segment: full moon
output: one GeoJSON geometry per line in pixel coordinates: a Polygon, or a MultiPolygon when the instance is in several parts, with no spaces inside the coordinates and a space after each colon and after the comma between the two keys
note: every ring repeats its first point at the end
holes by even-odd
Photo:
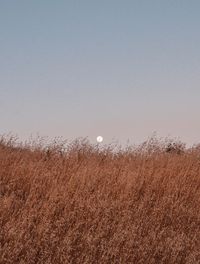
{"type": "Polygon", "coordinates": [[[97,140],[97,142],[101,143],[103,141],[103,137],[102,136],[98,136],[96,140],[97,140]]]}

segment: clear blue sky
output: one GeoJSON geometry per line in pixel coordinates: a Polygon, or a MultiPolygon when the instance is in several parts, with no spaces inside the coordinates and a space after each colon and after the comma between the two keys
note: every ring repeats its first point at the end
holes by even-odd
{"type": "Polygon", "coordinates": [[[180,137],[184,142],[191,143],[200,142],[200,1],[196,0],[151,0],[78,0],[60,0],[56,1],[50,0],[19,0],[15,1],[7,0],[0,0],[0,134],[11,132],[18,135],[23,140],[36,133],[50,137],[61,136],[65,138],[88,137],[92,142],[100,133],[104,138],[106,143],[110,143],[114,137],[122,143],[128,140],[136,143],[144,140],[155,131],[160,136],[167,136],[180,137]]]}

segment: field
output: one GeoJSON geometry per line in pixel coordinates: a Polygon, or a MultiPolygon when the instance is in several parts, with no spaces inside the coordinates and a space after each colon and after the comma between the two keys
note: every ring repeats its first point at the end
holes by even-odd
{"type": "Polygon", "coordinates": [[[37,142],[23,145],[16,144],[12,138],[6,139],[2,137],[0,141],[0,264],[29,263],[47,264],[54,263],[134,263],[139,264],[164,263],[177,264],[182,263],[193,264],[200,263],[200,150],[199,145],[189,149],[184,148],[184,144],[163,141],[151,138],[142,145],[113,151],[112,145],[100,148],[96,145],[92,145],[85,139],[77,140],[68,144],[63,148],[64,144],[56,142],[46,146],[37,142]]]}

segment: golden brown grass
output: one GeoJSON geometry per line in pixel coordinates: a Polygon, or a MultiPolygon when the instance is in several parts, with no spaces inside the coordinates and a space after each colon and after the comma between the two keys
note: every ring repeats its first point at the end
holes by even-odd
{"type": "Polygon", "coordinates": [[[85,140],[72,142],[64,152],[61,145],[53,145],[47,148],[43,147],[38,144],[20,147],[15,145],[11,140],[2,139],[0,145],[0,264],[26,263],[30,264],[35,263],[41,264],[56,263],[143,263],[147,264],[154,263],[200,263],[200,152],[198,147],[186,150],[180,153],[175,151],[166,152],[166,143],[157,141],[152,139],[140,146],[114,151],[108,146],[102,149],[91,145],[85,140]]]}

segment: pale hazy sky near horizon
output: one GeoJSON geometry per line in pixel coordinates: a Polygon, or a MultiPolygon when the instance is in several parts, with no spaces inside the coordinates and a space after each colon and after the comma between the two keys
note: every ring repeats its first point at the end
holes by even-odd
{"type": "Polygon", "coordinates": [[[114,139],[123,144],[128,140],[135,143],[143,141],[155,131],[162,137],[169,136],[178,137],[185,142],[192,143],[200,142],[200,124],[199,120],[200,106],[200,1],[196,0],[151,0],[78,0],[60,0],[56,1],[48,0],[20,0],[16,1],[6,0],[0,0],[0,134],[11,132],[18,135],[22,140],[38,133],[42,136],[70,138],[87,137],[94,142],[97,135],[102,135],[108,144],[114,139]]]}

